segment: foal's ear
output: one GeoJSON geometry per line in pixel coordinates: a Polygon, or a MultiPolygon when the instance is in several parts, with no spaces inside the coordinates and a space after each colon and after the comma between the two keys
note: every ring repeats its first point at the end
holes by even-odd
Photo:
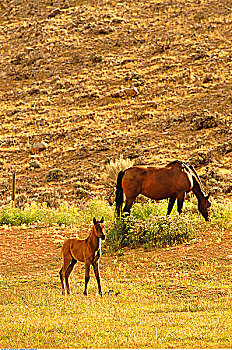
{"type": "Polygon", "coordinates": [[[97,222],[95,216],[93,219],[94,226],[96,223],[97,222]]]}
{"type": "Polygon", "coordinates": [[[100,223],[103,223],[104,221],[104,217],[102,217],[100,223]]]}

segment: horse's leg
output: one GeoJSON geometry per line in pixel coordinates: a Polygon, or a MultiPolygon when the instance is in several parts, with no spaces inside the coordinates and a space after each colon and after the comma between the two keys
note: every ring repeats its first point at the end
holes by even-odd
{"type": "Polygon", "coordinates": [[[177,197],[177,209],[179,214],[183,213],[182,212],[183,205],[185,197],[185,193],[183,193],[177,197]]]}
{"type": "Polygon", "coordinates": [[[136,197],[132,197],[134,198],[126,198],[126,201],[125,206],[123,210],[124,214],[125,212],[128,213],[130,216],[130,210],[136,197]]]}
{"type": "Polygon", "coordinates": [[[68,279],[77,261],[78,260],[76,260],[73,258],[65,273],[65,282],[66,286],[67,294],[70,294],[70,290],[69,281],[68,279]]]}
{"type": "Polygon", "coordinates": [[[98,290],[101,297],[102,295],[101,285],[100,280],[99,267],[99,263],[98,261],[94,263],[93,262],[93,267],[94,271],[98,286],[98,290]]]}
{"type": "Polygon", "coordinates": [[[88,261],[86,262],[85,263],[85,286],[84,295],[87,295],[87,286],[89,281],[90,275],[89,276],[90,266],[90,262],[88,261]]]}
{"type": "Polygon", "coordinates": [[[63,265],[61,269],[59,275],[60,273],[60,277],[62,288],[62,294],[65,294],[65,290],[64,281],[65,274],[70,263],[72,259],[71,255],[67,255],[69,256],[64,257],[64,260],[63,265]]]}
{"type": "Polygon", "coordinates": [[[170,214],[173,208],[176,198],[176,196],[173,196],[169,198],[168,208],[167,213],[167,215],[171,215],[170,214]]]}

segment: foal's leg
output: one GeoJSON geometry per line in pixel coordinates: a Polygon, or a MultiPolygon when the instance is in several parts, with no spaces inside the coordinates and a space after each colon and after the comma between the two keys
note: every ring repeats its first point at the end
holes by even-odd
{"type": "Polygon", "coordinates": [[[98,290],[101,297],[102,295],[101,285],[100,280],[99,267],[99,263],[98,261],[94,263],[93,264],[94,271],[98,286],[98,290]]]}
{"type": "Polygon", "coordinates": [[[76,260],[73,258],[65,273],[65,282],[66,286],[67,294],[70,294],[70,290],[69,281],[68,279],[77,261],[78,260],[76,260]]]}
{"type": "Polygon", "coordinates": [[[167,213],[167,215],[171,215],[170,214],[173,208],[176,198],[176,196],[173,196],[169,198],[168,208],[167,213]]]}
{"type": "Polygon", "coordinates": [[[69,256],[64,257],[64,260],[63,265],[61,269],[59,275],[60,273],[60,277],[62,288],[62,294],[65,294],[65,290],[64,281],[65,274],[70,263],[72,259],[71,255],[67,255],[69,256]]]}
{"type": "Polygon", "coordinates": [[[185,193],[182,194],[177,197],[177,209],[179,214],[183,213],[182,212],[183,205],[185,197],[185,193]]]}
{"type": "Polygon", "coordinates": [[[87,286],[89,281],[90,275],[89,276],[90,268],[90,262],[88,261],[86,262],[85,263],[85,286],[84,295],[87,295],[87,286]]]}

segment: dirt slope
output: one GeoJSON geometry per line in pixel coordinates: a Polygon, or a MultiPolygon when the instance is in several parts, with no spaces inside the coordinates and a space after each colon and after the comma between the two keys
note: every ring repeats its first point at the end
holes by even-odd
{"type": "Polygon", "coordinates": [[[0,155],[1,172],[0,187],[2,204],[11,198],[11,172],[17,171],[17,192],[23,202],[24,198],[46,199],[41,195],[46,194],[51,203],[65,199],[76,201],[79,193],[77,183],[83,188],[82,194],[90,197],[106,192],[101,180],[105,165],[122,154],[138,163],[164,164],[170,160],[181,159],[192,163],[202,177],[205,187],[218,195],[230,195],[232,184],[231,168],[232,150],[232,97],[231,93],[232,49],[232,8],[230,0],[215,0],[125,1],[33,0],[2,0],[0,6],[0,155]],[[66,174],[55,181],[45,181],[48,171],[54,168],[60,168],[66,174]],[[45,143],[42,151],[33,146],[39,142],[45,143]]]}

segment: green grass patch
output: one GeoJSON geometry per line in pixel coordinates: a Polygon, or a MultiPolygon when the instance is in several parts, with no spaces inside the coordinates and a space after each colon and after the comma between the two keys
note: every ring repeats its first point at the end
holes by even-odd
{"type": "MultiPolygon", "coordinates": [[[[66,202],[62,203],[58,208],[49,208],[46,203],[39,204],[41,203],[32,202],[32,204],[26,204],[24,208],[16,208],[12,202],[8,205],[3,205],[0,209],[0,225],[8,225],[17,226],[23,224],[29,225],[32,224],[38,224],[48,226],[55,224],[67,226],[73,224],[86,223],[91,222],[94,216],[97,218],[104,216],[105,220],[114,222],[115,209],[114,206],[110,206],[106,200],[98,198],[96,198],[76,207],[66,202]]],[[[158,203],[148,200],[145,204],[137,203],[134,204],[131,211],[131,216],[141,221],[145,221],[152,217],[163,217],[166,215],[167,207],[167,201],[163,200],[158,203]]],[[[232,225],[232,202],[226,198],[225,200],[220,202],[213,200],[212,205],[212,210],[211,221],[212,225],[217,225],[221,227],[230,229],[232,225]]],[[[183,217],[184,217],[186,221],[191,221],[196,224],[200,224],[204,222],[204,220],[197,210],[197,204],[195,198],[191,197],[189,201],[185,201],[183,217]]],[[[171,217],[177,217],[175,206],[171,217]]]]}
{"type": "Polygon", "coordinates": [[[67,226],[73,224],[79,224],[83,222],[88,222],[92,221],[93,217],[99,218],[103,215],[106,220],[111,220],[113,216],[113,210],[107,202],[98,198],[93,199],[95,200],[90,200],[87,204],[83,204],[81,207],[76,207],[65,202],[58,208],[50,208],[44,203],[40,204],[35,202],[29,205],[28,204],[23,208],[19,208],[15,207],[13,203],[8,204],[10,205],[5,205],[0,208],[0,225],[9,225],[16,226],[24,224],[28,225],[32,224],[36,224],[39,226],[51,226],[55,224],[59,225],[63,225],[67,226]]]}

